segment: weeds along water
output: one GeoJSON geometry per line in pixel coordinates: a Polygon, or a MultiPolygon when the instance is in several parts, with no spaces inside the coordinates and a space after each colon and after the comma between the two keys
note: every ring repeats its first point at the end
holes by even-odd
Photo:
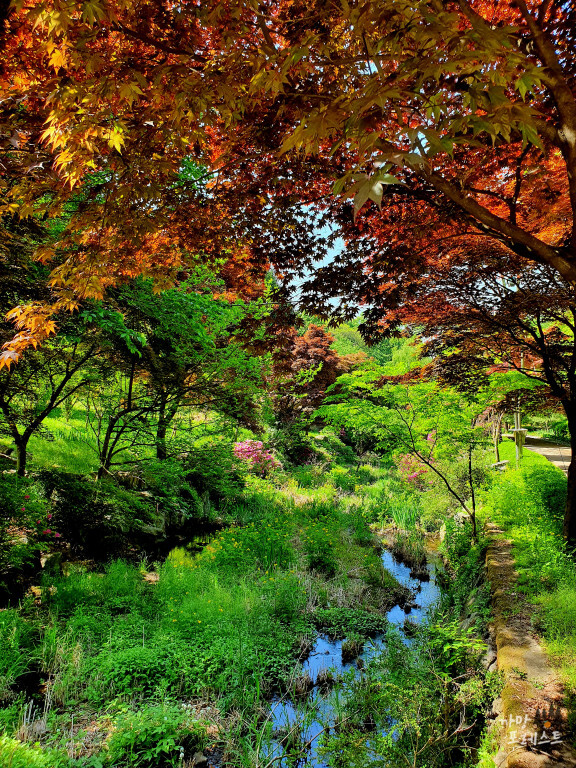
{"type": "MultiPolygon", "coordinates": [[[[310,690],[306,702],[298,704],[298,695],[275,697],[271,703],[270,720],[272,727],[271,740],[262,748],[263,758],[280,766],[291,766],[295,761],[310,768],[328,768],[330,761],[329,750],[322,746],[322,736],[326,742],[331,733],[345,727],[345,688],[357,681],[361,683],[371,662],[385,647],[387,633],[379,633],[375,637],[355,643],[357,652],[351,659],[345,651],[349,638],[334,639],[324,634],[319,635],[301,669],[300,678],[310,680],[310,690]],[[302,752],[300,756],[295,755],[299,748],[302,752]]],[[[398,561],[386,548],[380,555],[384,568],[403,586],[410,590],[417,600],[413,607],[395,605],[387,612],[388,634],[393,627],[402,630],[408,617],[411,624],[417,624],[424,620],[430,608],[438,601],[440,593],[435,578],[436,567],[432,562],[427,565],[428,578],[424,579],[413,578],[409,567],[398,561]]],[[[408,645],[414,641],[409,635],[402,636],[402,641],[408,645]]]]}
{"type": "MultiPolygon", "coordinates": [[[[458,625],[459,612],[479,574],[477,559],[469,555],[464,581],[454,569],[450,600],[439,596],[435,564],[429,565],[428,581],[411,578],[409,567],[396,561],[370,529],[371,520],[356,495],[340,498],[334,486],[280,493],[260,482],[252,495],[228,512],[228,526],[204,541],[173,549],[163,562],[136,564],[117,559],[103,568],[81,562],[67,564],[64,573],[49,572],[20,605],[0,612],[0,677],[2,742],[0,756],[8,755],[16,768],[175,768],[191,765],[195,754],[203,752],[210,764],[238,768],[393,766],[407,753],[415,766],[438,768],[465,761],[470,732],[453,730],[464,721],[470,729],[481,727],[483,712],[494,691],[479,670],[476,635],[458,625]]],[[[446,546],[469,550],[469,535],[455,531],[446,546]]]]}

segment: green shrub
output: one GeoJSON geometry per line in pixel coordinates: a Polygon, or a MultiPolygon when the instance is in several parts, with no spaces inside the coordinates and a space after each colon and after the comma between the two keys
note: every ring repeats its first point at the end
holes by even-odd
{"type": "Polygon", "coordinates": [[[307,531],[303,543],[303,547],[306,557],[306,564],[308,569],[320,572],[328,576],[332,576],[336,573],[338,566],[332,535],[327,528],[311,527],[307,531]]]}
{"type": "Polygon", "coordinates": [[[272,445],[275,450],[281,453],[287,462],[296,465],[308,464],[314,460],[317,456],[317,452],[315,444],[304,423],[300,422],[296,422],[292,424],[276,430],[272,434],[272,445]]]}
{"type": "Polygon", "coordinates": [[[240,495],[245,485],[243,474],[238,468],[232,452],[232,445],[226,442],[219,442],[213,439],[209,442],[195,444],[182,463],[186,471],[185,478],[187,483],[195,489],[200,496],[207,494],[216,502],[236,500],[240,495]]]}
{"type": "Polygon", "coordinates": [[[484,504],[490,516],[505,527],[513,535],[516,564],[519,572],[519,582],[527,591],[538,594],[542,589],[554,589],[564,582],[568,573],[573,573],[573,567],[562,538],[562,520],[566,495],[566,479],[561,471],[541,457],[532,454],[526,456],[527,462],[519,469],[510,469],[495,478],[489,490],[485,493],[484,504]]]}
{"type": "Polygon", "coordinates": [[[566,418],[552,425],[551,429],[554,436],[563,440],[570,441],[570,432],[568,422],[566,418]]]}
{"type": "Polygon", "coordinates": [[[175,649],[164,648],[156,646],[148,647],[136,646],[114,651],[105,648],[94,660],[94,674],[97,679],[97,690],[101,691],[103,697],[124,696],[140,696],[154,693],[158,688],[171,689],[177,681],[179,672],[175,649]]]}
{"type": "Polygon", "coordinates": [[[71,768],[72,762],[65,751],[48,748],[41,748],[37,745],[30,745],[4,735],[0,735],[0,765],[4,768],[71,768]]]}
{"type": "Polygon", "coordinates": [[[9,699],[12,695],[12,687],[17,680],[30,669],[33,659],[34,638],[35,633],[31,627],[19,614],[15,609],[0,610],[0,700],[9,699]]]}
{"type": "Polygon", "coordinates": [[[205,509],[198,492],[185,478],[190,473],[179,461],[170,459],[163,460],[152,460],[146,463],[144,470],[144,479],[147,487],[153,494],[159,504],[161,510],[168,513],[171,518],[182,518],[182,522],[188,518],[200,518],[204,513],[205,509]]]}
{"type": "Polygon", "coordinates": [[[337,488],[344,491],[353,491],[359,482],[356,472],[350,470],[341,466],[337,466],[330,470],[324,477],[337,488]]]}
{"type": "Polygon", "coordinates": [[[133,534],[154,520],[156,509],[151,499],[147,499],[130,490],[122,488],[109,480],[95,482],[63,471],[53,470],[42,470],[38,476],[44,488],[46,496],[53,501],[53,525],[62,534],[63,540],[93,556],[105,559],[124,551],[130,544],[133,534]]]}
{"type": "Polygon", "coordinates": [[[198,723],[193,721],[184,708],[174,705],[148,705],[137,711],[126,709],[116,717],[113,730],[106,743],[107,749],[106,763],[116,767],[139,768],[171,768],[182,764],[183,758],[192,756],[194,752],[203,749],[206,741],[205,729],[198,723]]]}
{"type": "Polygon", "coordinates": [[[54,540],[53,531],[50,535],[41,533],[51,526],[47,522],[48,506],[37,483],[32,478],[21,478],[14,474],[4,474],[0,472],[0,595],[13,593],[17,585],[40,568],[39,552],[44,542],[54,540]]]}

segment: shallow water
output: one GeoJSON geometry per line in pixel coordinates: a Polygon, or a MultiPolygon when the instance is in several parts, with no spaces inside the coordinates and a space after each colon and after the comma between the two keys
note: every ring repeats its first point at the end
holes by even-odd
{"type": "MultiPolygon", "coordinates": [[[[310,748],[297,765],[307,768],[327,768],[317,752],[320,735],[337,719],[338,699],[337,685],[329,698],[323,697],[316,683],[320,672],[330,669],[337,675],[353,669],[358,676],[362,674],[355,661],[343,664],[341,651],[344,640],[332,640],[321,634],[317,639],[309,656],[302,666],[302,675],[308,674],[316,685],[308,697],[302,699],[301,706],[287,698],[272,700],[270,715],[274,732],[290,733],[298,730],[299,742],[310,743],[310,748]],[[314,712],[312,705],[316,708],[316,713],[306,718],[303,711],[314,712]]],[[[388,621],[401,629],[407,617],[413,623],[421,623],[429,609],[439,598],[439,589],[436,583],[436,568],[434,563],[428,563],[427,568],[430,577],[427,582],[410,577],[410,568],[396,560],[388,550],[384,550],[381,557],[383,565],[402,585],[410,589],[414,594],[416,607],[407,612],[399,606],[394,606],[387,614],[388,621]]],[[[268,760],[276,758],[274,765],[284,768],[289,764],[288,759],[282,759],[283,746],[276,740],[266,752],[268,760]]],[[[381,635],[366,643],[360,658],[365,662],[376,653],[383,643],[383,636],[381,635]]],[[[406,637],[407,645],[412,641],[406,637]]]]}

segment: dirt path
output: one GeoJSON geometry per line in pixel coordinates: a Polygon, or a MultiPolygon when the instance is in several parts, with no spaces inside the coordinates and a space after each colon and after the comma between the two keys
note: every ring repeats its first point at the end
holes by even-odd
{"type": "Polygon", "coordinates": [[[494,725],[500,750],[494,759],[496,768],[549,768],[562,766],[573,768],[576,764],[576,756],[567,742],[567,714],[564,703],[564,692],[556,671],[551,666],[546,654],[534,634],[531,622],[531,607],[516,590],[517,575],[514,566],[511,543],[495,525],[489,525],[487,530],[490,540],[486,558],[487,574],[492,593],[493,615],[492,632],[497,654],[497,667],[504,677],[504,688],[494,707],[496,717],[494,725]]]}
{"type": "Polygon", "coordinates": [[[567,475],[568,468],[571,458],[571,450],[569,446],[562,446],[550,441],[541,438],[526,436],[525,448],[534,452],[538,453],[546,458],[552,463],[559,468],[567,475]]]}

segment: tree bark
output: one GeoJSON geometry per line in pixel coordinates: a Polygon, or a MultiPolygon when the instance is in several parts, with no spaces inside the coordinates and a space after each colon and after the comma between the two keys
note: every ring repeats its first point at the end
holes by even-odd
{"type": "Polygon", "coordinates": [[[496,415],[495,423],[493,425],[493,434],[494,442],[495,458],[496,462],[500,462],[500,454],[499,447],[501,440],[502,430],[502,426],[503,414],[496,415]]]}
{"type": "Polygon", "coordinates": [[[162,399],[159,406],[158,415],[158,421],[155,440],[156,444],[156,455],[158,460],[164,460],[168,457],[168,453],[166,443],[166,437],[167,431],[174,419],[178,411],[178,401],[173,401],[167,406],[168,400],[162,399]]]}
{"type": "Polygon", "coordinates": [[[16,453],[16,458],[17,462],[16,466],[17,470],[17,476],[24,477],[26,473],[27,457],[27,446],[29,437],[23,436],[16,440],[15,439],[16,453]]]}
{"type": "Polygon", "coordinates": [[[101,480],[105,473],[107,474],[109,470],[111,461],[110,452],[110,445],[115,427],[120,417],[113,417],[109,420],[102,445],[99,451],[99,458],[100,464],[97,475],[97,479],[101,480]]]}
{"type": "Polygon", "coordinates": [[[163,397],[160,402],[158,414],[158,421],[156,433],[156,456],[158,460],[165,460],[167,457],[166,440],[166,436],[168,424],[166,418],[166,402],[163,397]]]}
{"type": "Polygon", "coordinates": [[[576,407],[574,411],[567,413],[570,437],[571,459],[568,469],[567,486],[567,494],[563,525],[563,534],[570,545],[576,545],[576,407]]]}

